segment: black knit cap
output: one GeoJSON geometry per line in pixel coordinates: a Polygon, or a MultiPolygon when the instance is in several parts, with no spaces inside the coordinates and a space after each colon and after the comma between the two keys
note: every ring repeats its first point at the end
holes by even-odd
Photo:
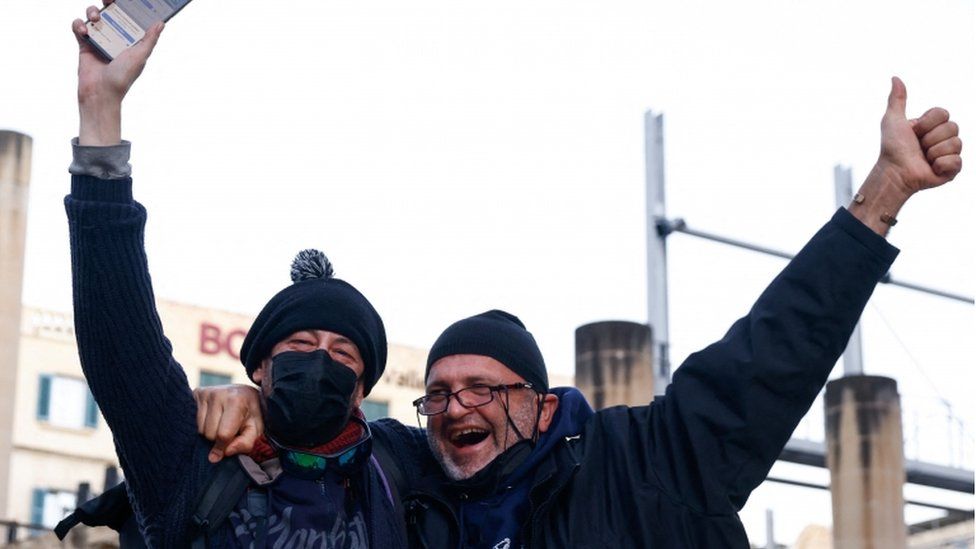
{"type": "Polygon", "coordinates": [[[385,368],[387,352],[387,344],[384,325],[379,315],[367,299],[349,283],[335,278],[332,265],[324,254],[317,250],[302,250],[292,263],[291,274],[293,284],[278,292],[265,306],[254,321],[243,342],[240,355],[249,377],[253,380],[253,372],[260,367],[261,361],[269,356],[274,345],[296,331],[311,329],[327,330],[347,337],[357,346],[364,363],[364,393],[368,395],[371,389],[380,378],[385,368]]]}
{"type": "Polygon", "coordinates": [[[497,360],[531,384],[534,389],[542,393],[547,393],[549,388],[548,377],[543,357],[534,338],[524,325],[516,316],[501,310],[492,310],[456,322],[447,328],[438,338],[429,352],[426,368],[425,379],[429,378],[431,366],[438,360],[447,356],[465,354],[488,356],[497,360]]]}

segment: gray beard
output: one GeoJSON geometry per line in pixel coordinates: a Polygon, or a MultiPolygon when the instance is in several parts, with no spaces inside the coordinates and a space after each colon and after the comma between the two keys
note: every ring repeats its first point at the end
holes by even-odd
{"type": "MultiPolygon", "coordinates": [[[[508,438],[500,449],[497,442],[492,450],[491,458],[483,463],[476,470],[468,470],[463,466],[454,462],[445,450],[446,446],[452,443],[448,441],[441,442],[435,435],[431,429],[426,429],[428,445],[445,474],[453,481],[467,480],[489,465],[504,451],[520,440],[518,436],[506,420],[501,427],[492,426],[492,432],[488,438],[497,441],[495,434],[499,432],[508,438]]],[[[533,399],[531,403],[509,410],[509,416],[521,434],[526,437],[531,437],[534,433],[534,427],[538,411],[537,405],[533,406],[537,401],[533,399]]]]}

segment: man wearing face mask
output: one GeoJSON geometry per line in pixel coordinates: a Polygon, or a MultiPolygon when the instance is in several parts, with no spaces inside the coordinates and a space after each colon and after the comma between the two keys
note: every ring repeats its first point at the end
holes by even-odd
{"type": "MultiPolygon", "coordinates": [[[[121,100],[140,73],[162,30],[162,23],[151,29],[143,40],[108,63],[85,41],[86,25],[77,19],[72,26],[80,47],[78,96],[81,115],[80,136],[73,144],[71,191],[65,200],[70,230],[76,335],[82,367],[96,401],[112,431],[141,541],[151,547],[323,547],[348,549],[405,547],[405,537],[386,478],[371,454],[372,434],[358,407],[385,370],[387,344],[383,322],[368,300],[353,286],[334,277],[332,266],[321,252],[302,251],[292,265],[292,283],[274,296],[258,315],[243,344],[240,356],[250,378],[260,386],[260,405],[254,412],[266,425],[253,449],[236,464],[215,466],[208,458],[210,444],[196,433],[197,407],[183,370],[175,360],[158,318],[143,242],[146,210],[133,199],[128,143],[120,141],[121,100]]],[[[97,8],[88,8],[89,20],[99,19],[97,8]]]]}

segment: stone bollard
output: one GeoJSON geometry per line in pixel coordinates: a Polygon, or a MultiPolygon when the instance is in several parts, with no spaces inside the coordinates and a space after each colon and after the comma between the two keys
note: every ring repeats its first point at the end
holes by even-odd
{"type": "Polygon", "coordinates": [[[905,478],[900,401],[895,380],[886,377],[858,375],[844,377],[828,383],[825,398],[827,462],[830,471],[833,518],[834,549],[902,549],[906,547],[906,529],[904,521],[904,500],[902,491],[905,478]]]}
{"type": "Polygon", "coordinates": [[[618,405],[638,406],[648,404],[654,396],[654,383],[650,327],[644,324],[622,321],[605,321],[582,326],[576,329],[576,385],[595,409],[618,405]]]}

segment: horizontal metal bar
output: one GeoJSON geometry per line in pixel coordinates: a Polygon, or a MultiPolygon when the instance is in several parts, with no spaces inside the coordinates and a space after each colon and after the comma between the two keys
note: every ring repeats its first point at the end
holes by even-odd
{"type": "Polygon", "coordinates": [[[767,481],[807,488],[823,490],[830,490],[829,485],[800,481],[778,477],[768,476],[765,480],[767,481]]]}
{"type": "Polygon", "coordinates": [[[880,282],[893,285],[942,297],[949,299],[965,302],[971,304],[976,304],[974,298],[963,295],[945,291],[922,286],[912,283],[895,280],[887,274],[880,282]]]}
{"type": "Polygon", "coordinates": [[[0,526],[9,527],[22,528],[30,530],[41,530],[48,531],[53,530],[49,527],[44,525],[39,524],[25,523],[21,523],[16,521],[6,520],[0,520],[0,526]]]}
{"type": "MultiPolygon", "coordinates": [[[[767,481],[807,488],[829,491],[831,486],[818,483],[813,483],[778,477],[768,476],[765,481],[767,481]]],[[[933,503],[924,502],[916,500],[905,500],[905,505],[912,505],[942,510],[952,513],[965,514],[971,515],[975,512],[971,509],[965,509],[954,507],[933,503]]]]}
{"type": "MultiPolygon", "coordinates": [[[[666,236],[673,232],[677,232],[720,243],[785,259],[791,260],[796,255],[778,250],[690,228],[682,218],[671,220],[660,218],[656,220],[658,234],[666,236]]],[[[945,298],[976,305],[976,299],[969,296],[932,288],[913,283],[896,280],[888,274],[882,278],[880,282],[945,298]]]]}
{"type": "MultiPolygon", "coordinates": [[[[974,493],[974,471],[923,462],[912,460],[905,460],[906,483],[908,483],[967,493],[974,493]]],[[[790,439],[780,456],[780,460],[795,463],[826,468],[825,448],[823,442],[816,442],[799,439],[790,439]]]]}
{"type": "Polygon", "coordinates": [[[792,259],[795,255],[781,251],[713,234],[689,228],[681,218],[674,221],[665,221],[670,229],[665,234],[672,232],[678,232],[721,243],[786,259],[792,259]]]}

